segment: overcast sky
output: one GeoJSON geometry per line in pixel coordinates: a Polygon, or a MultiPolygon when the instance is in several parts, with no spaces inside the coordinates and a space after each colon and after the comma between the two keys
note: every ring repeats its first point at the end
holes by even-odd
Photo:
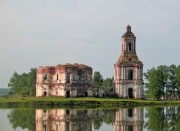
{"type": "Polygon", "coordinates": [[[154,1],[150,0],[0,0],[0,88],[7,87],[8,80],[16,70],[19,73],[28,72],[33,67],[55,65],[63,63],[80,63],[88,65],[92,67],[94,71],[99,71],[103,76],[105,78],[113,76],[114,63],[118,60],[121,50],[121,37],[125,31],[128,24],[131,25],[133,32],[137,38],[137,53],[139,58],[144,64],[144,72],[148,69],[161,65],[180,64],[180,44],[179,40],[180,36],[180,0],[158,0],[154,1]]]}

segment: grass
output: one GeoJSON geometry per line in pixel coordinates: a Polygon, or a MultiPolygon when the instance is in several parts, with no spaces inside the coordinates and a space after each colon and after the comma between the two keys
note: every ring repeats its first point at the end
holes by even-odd
{"type": "Polygon", "coordinates": [[[98,107],[106,108],[123,107],[127,107],[146,106],[162,106],[175,105],[180,106],[180,100],[168,100],[164,101],[152,100],[147,100],[133,99],[129,99],[111,98],[87,98],[89,97],[83,98],[69,98],[51,97],[10,97],[6,98],[0,98],[0,107],[9,107],[7,108],[16,107],[27,107],[40,108],[44,107],[49,108],[54,107],[52,108],[59,107],[91,107],[89,108],[98,107]]]}

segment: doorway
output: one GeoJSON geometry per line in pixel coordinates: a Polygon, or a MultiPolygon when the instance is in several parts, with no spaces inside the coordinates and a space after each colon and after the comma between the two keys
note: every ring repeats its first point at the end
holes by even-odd
{"type": "Polygon", "coordinates": [[[88,92],[86,90],[85,95],[85,97],[88,97],[88,92]]]}
{"type": "Polygon", "coordinates": [[[133,90],[134,89],[130,88],[128,90],[128,96],[129,98],[133,98],[133,90]]]}
{"type": "Polygon", "coordinates": [[[69,98],[70,96],[70,91],[66,91],[66,97],[69,98]]]}
{"type": "Polygon", "coordinates": [[[126,131],[133,131],[133,126],[131,125],[126,126],[128,127],[128,130],[126,131]]]}
{"type": "Polygon", "coordinates": [[[47,96],[47,92],[45,90],[43,96],[47,96]]]}

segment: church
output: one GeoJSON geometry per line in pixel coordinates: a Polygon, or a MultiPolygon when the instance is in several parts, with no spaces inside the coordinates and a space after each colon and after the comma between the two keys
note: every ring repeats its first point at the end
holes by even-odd
{"type": "Polygon", "coordinates": [[[92,68],[86,65],[82,64],[74,63],[76,64],[72,64],[66,63],[68,64],[60,64],[56,66],[51,66],[41,67],[37,68],[36,89],[36,95],[37,97],[46,96],[50,96],[69,97],[90,96],[92,96],[93,90],[91,83],[92,75],[92,68]]]}
{"type": "Polygon", "coordinates": [[[121,98],[142,98],[144,97],[144,93],[143,70],[143,64],[139,59],[136,53],[136,38],[132,31],[131,32],[131,27],[129,24],[126,28],[126,32],[124,34],[121,39],[122,45],[122,49],[121,54],[118,60],[114,65],[114,80],[115,88],[114,90],[116,95],[121,98]]]}

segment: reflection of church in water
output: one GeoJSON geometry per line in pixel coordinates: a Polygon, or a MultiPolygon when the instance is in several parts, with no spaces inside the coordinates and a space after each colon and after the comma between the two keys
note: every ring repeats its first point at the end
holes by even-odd
{"type": "MultiPolygon", "coordinates": [[[[92,109],[84,110],[70,109],[72,110],[60,109],[52,109],[48,110],[38,109],[36,111],[36,131],[93,131],[92,126],[93,120],[103,119],[103,117],[105,118],[106,113],[102,110],[96,110],[92,109]]],[[[143,125],[144,121],[143,112],[143,108],[129,108],[131,109],[125,108],[121,108],[117,110],[113,113],[111,114],[116,116],[113,117],[115,118],[113,123],[114,127],[114,131],[143,131],[143,125]]]]}
{"type": "Polygon", "coordinates": [[[115,115],[114,130],[115,131],[143,131],[144,117],[144,113],[143,108],[121,108],[117,111],[116,111],[115,115]]]}
{"type": "Polygon", "coordinates": [[[94,111],[93,109],[84,110],[70,109],[72,110],[60,109],[52,109],[48,110],[38,109],[36,111],[36,131],[92,131],[92,120],[97,119],[100,117],[102,117],[104,115],[103,111],[99,110],[94,111]]]}

